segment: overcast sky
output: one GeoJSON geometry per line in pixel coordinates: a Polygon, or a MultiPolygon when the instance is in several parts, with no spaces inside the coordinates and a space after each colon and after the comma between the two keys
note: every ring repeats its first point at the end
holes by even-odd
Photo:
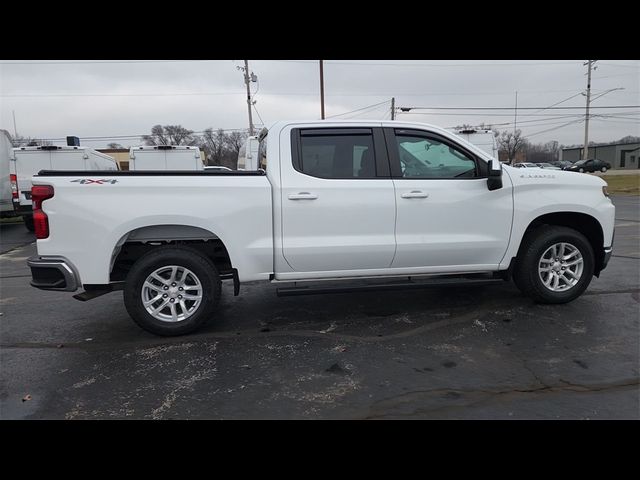
{"type": "MultiPolygon", "coordinates": [[[[229,129],[246,128],[248,124],[246,98],[242,74],[236,67],[244,64],[242,60],[190,61],[0,61],[0,128],[14,133],[13,111],[19,135],[55,139],[71,135],[80,136],[82,144],[98,148],[115,141],[126,146],[140,144],[139,138],[116,138],[146,134],[154,124],[179,124],[197,132],[209,127],[229,129]],[[91,141],[82,137],[108,137],[112,138],[91,141]]],[[[463,124],[492,124],[501,129],[513,129],[516,94],[519,109],[535,107],[541,110],[518,110],[517,125],[532,142],[558,141],[564,144],[581,144],[584,139],[584,118],[586,71],[583,60],[563,61],[501,61],[485,60],[463,61],[325,60],[325,116],[341,115],[335,118],[386,119],[390,118],[390,98],[394,96],[398,107],[507,107],[511,110],[415,110],[397,115],[399,120],[430,123],[447,128],[463,124]],[[560,107],[581,107],[577,109],[542,109],[556,104],[560,107]],[[342,114],[382,102],[377,106],[347,114],[342,114]]],[[[254,122],[258,125],[285,119],[318,119],[320,114],[318,61],[305,60],[250,60],[250,69],[258,76],[258,82],[250,85],[255,98],[254,122]]],[[[621,88],[593,101],[592,107],[627,105],[634,108],[595,109],[590,123],[590,141],[612,141],[627,135],[640,135],[640,61],[598,60],[592,79],[592,98],[610,89],[621,88]]]]}

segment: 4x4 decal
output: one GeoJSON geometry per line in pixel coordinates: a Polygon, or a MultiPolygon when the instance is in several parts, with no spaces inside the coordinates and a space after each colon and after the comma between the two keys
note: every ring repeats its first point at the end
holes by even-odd
{"type": "Polygon", "coordinates": [[[77,182],[84,185],[85,184],[99,184],[101,185],[107,183],[113,184],[117,183],[117,179],[78,179],[70,181],[73,182],[77,182]]]}

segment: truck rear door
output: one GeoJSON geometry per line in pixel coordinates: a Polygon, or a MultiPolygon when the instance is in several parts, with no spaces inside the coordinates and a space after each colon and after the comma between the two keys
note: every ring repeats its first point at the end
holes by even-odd
{"type": "Polygon", "coordinates": [[[61,150],[49,152],[51,168],[53,170],[88,170],[84,150],[61,150]]]}
{"type": "Polygon", "coordinates": [[[292,154],[290,158],[283,157],[283,162],[293,162],[293,168],[289,165],[282,168],[282,222],[283,254],[290,267],[296,272],[317,272],[376,269],[390,267],[395,251],[395,197],[381,128],[318,127],[312,128],[294,128],[291,132],[291,144],[292,154]]]}

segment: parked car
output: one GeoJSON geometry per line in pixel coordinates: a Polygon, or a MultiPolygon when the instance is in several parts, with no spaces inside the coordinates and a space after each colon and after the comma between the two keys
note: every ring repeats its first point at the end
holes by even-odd
{"type": "Polygon", "coordinates": [[[363,278],[394,280],[393,286],[414,286],[420,275],[447,281],[513,280],[523,293],[542,303],[565,303],[577,298],[606,266],[612,251],[615,209],[602,178],[563,172],[527,174],[501,163],[485,151],[441,128],[420,123],[312,120],[279,122],[259,133],[259,160],[267,171],[199,172],[67,172],[45,171],[34,177],[33,195],[38,254],[28,260],[34,287],[46,290],[73,291],[84,288],[75,298],[86,301],[115,290],[123,290],[126,309],[137,325],[160,336],[190,333],[215,317],[223,280],[233,281],[236,296],[243,282],[268,281],[279,286],[278,295],[296,295],[381,287],[362,283],[363,278]],[[99,184],[83,182],[85,178],[103,178],[99,184]]]}
{"type": "Polygon", "coordinates": [[[523,162],[519,163],[517,163],[513,165],[513,167],[518,168],[540,168],[537,164],[533,163],[523,162]]]}
{"type": "Polygon", "coordinates": [[[610,163],[595,159],[589,159],[587,160],[581,160],[576,162],[568,167],[564,168],[564,170],[571,171],[576,171],[581,173],[586,172],[594,172],[598,171],[605,172],[612,167],[610,163]]]}
{"type": "Polygon", "coordinates": [[[560,170],[562,169],[549,163],[545,163],[541,162],[542,163],[536,163],[536,165],[540,168],[552,170],[560,170]]]}
{"type": "Polygon", "coordinates": [[[557,160],[559,161],[548,162],[555,166],[561,168],[559,169],[563,169],[572,165],[572,162],[564,160],[557,160]]]}

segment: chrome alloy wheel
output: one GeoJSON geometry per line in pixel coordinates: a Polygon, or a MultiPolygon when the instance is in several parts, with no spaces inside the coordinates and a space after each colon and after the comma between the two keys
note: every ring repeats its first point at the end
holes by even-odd
{"type": "Polygon", "coordinates": [[[141,295],[143,305],[149,314],[160,321],[169,322],[177,322],[185,320],[195,313],[202,302],[203,287],[197,276],[190,270],[180,266],[171,265],[158,268],[147,277],[142,286],[141,295]]]}
{"type": "Polygon", "coordinates": [[[579,250],[573,244],[561,242],[551,246],[544,252],[539,261],[538,272],[541,280],[545,287],[554,292],[562,292],[570,289],[577,284],[583,272],[584,266],[584,260],[579,250]]]}

